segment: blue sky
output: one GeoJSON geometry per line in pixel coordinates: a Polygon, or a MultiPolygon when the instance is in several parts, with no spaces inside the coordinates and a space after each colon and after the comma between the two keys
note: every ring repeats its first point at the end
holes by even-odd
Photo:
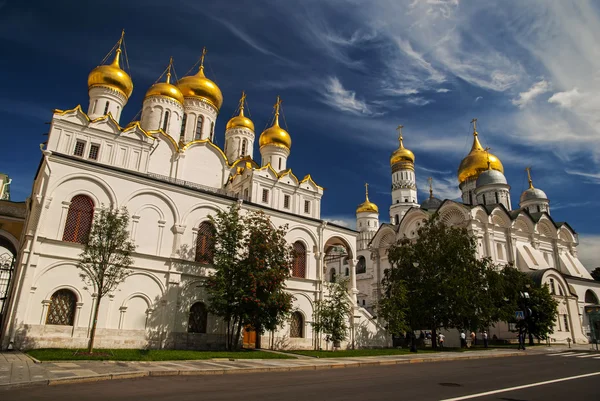
{"type": "Polygon", "coordinates": [[[370,198],[380,206],[382,222],[388,219],[391,179],[389,156],[397,146],[396,125],[404,125],[405,145],[415,153],[420,200],[427,195],[427,177],[432,176],[437,197],[458,198],[457,167],[472,145],[470,121],[476,116],[482,143],[503,161],[515,208],[521,192],[528,187],[524,168],[531,164],[535,186],[547,192],[555,221],[568,221],[580,235],[582,260],[591,268],[598,265],[596,245],[600,243],[600,113],[600,6],[591,1],[453,0],[255,0],[251,1],[157,0],[106,0],[93,6],[77,0],[33,1],[0,0],[0,76],[0,117],[3,123],[0,170],[13,177],[12,200],[26,199],[40,157],[39,144],[44,141],[53,108],[87,107],[87,75],[104,57],[124,30],[134,91],[120,121],[124,126],[139,112],[145,91],[161,74],[172,55],[178,77],[183,76],[198,59],[203,46],[208,47],[206,74],[219,85],[225,98],[217,125],[217,143],[222,146],[224,126],[236,107],[241,89],[246,91],[257,134],[268,124],[276,95],[282,95],[285,120],[294,143],[288,164],[299,177],[309,173],[325,189],[321,217],[353,224],[355,207],[364,199],[364,182],[370,182],[370,198]]]}

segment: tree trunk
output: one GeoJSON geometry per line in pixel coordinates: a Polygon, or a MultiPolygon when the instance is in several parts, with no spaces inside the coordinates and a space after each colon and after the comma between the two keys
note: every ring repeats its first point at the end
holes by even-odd
{"type": "Polygon", "coordinates": [[[432,330],[431,338],[432,344],[432,349],[437,349],[437,335],[435,326],[432,330]]]}
{"type": "Polygon", "coordinates": [[[237,328],[233,346],[236,351],[239,345],[240,335],[242,328],[242,324],[241,317],[240,319],[237,323],[237,328]]]}
{"type": "Polygon", "coordinates": [[[227,324],[226,339],[226,349],[229,351],[231,347],[230,345],[231,343],[231,319],[227,320],[227,324]]]}
{"type": "Polygon", "coordinates": [[[97,300],[95,304],[94,314],[92,327],[91,329],[90,338],[88,346],[88,353],[92,353],[94,345],[96,329],[97,327],[97,323],[100,303],[102,298],[99,291],[98,295],[97,300]]]}
{"type": "Polygon", "coordinates": [[[256,338],[255,345],[255,349],[261,349],[261,334],[260,336],[259,331],[256,331],[256,338]]]}

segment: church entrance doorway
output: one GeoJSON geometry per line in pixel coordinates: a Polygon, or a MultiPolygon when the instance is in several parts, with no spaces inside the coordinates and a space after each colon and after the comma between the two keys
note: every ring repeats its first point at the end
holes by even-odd
{"type": "Polygon", "coordinates": [[[256,333],[252,328],[251,326],[246,326],[243,330],[243,348],[248,349],[252,349],[256,348],[256,333]]]}
{"type": "Polygon", "coordinates": [[[9,298],[11,287],[11,283],[13,276],[15,262],[16,250],[10,241],[5,238],[0,236],[0,330],[3,326],[4,320],[7,311],[9,298]]]}

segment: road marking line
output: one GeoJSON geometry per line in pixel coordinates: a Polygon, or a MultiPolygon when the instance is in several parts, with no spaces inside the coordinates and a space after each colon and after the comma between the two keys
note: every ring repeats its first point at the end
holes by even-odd
{"type": "Polygon", "coordinates": [[[441,400],[442,401],[457,401],[470,399],[482,397],[490,395],[522,389],[545,385],[555,383],[583,378],[600,375],[600,371],[592,373],[574,376],[558,379],[551,380],[535,383],[491,391],[475,394],[441,400]]]}
{"type": "Polygon", "coordinates": [[[586,354],[588,355],[577,356],[577,358],[588,358],[593,357],[598,355],[596,354],[586,354]]]}
{"type": "Polygon", "coordinates": [[[600,357],[596,357],[593,359],[600,359],[600,357]]]}
{"type": "Polygon", "coordinates": [[[572,354],[568,354],[562,355],[565,357],[569,357],[581,355],[585,355],[588,353],[576,353],[572,354]]]}
{"type": "Polygon", "coordinates": [[[560,353],[547,354],[547,356],[557,356],[564,355],[564,352],[558,352],[560,353]]]}

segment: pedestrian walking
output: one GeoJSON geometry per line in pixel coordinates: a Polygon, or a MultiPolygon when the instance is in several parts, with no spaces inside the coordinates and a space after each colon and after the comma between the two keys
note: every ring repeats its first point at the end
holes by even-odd
{"type": "Polygon", "coordinates": [[[471,341],[471,346],[477,345],[476,344],[476,335],[474,331],[472,331],[470,335],[471,341]]]}
{"type": "Polygon", "coordinates": [[[444,345],[445,337],[441,332],[438,337],[440,346],[442,348],[444,348],[444,345]]]}
{"type": "Polygon", "coordinates": [[[466,348],[466,335],[464,331],[461,331],[460,336],[461,348],[466,348]]]}
{"type": "Polygon", "coordinates": [[[484,348],[488,348],[488,335],[486,331],[484,331],[482,335],[483,338],[484,348]]]}

